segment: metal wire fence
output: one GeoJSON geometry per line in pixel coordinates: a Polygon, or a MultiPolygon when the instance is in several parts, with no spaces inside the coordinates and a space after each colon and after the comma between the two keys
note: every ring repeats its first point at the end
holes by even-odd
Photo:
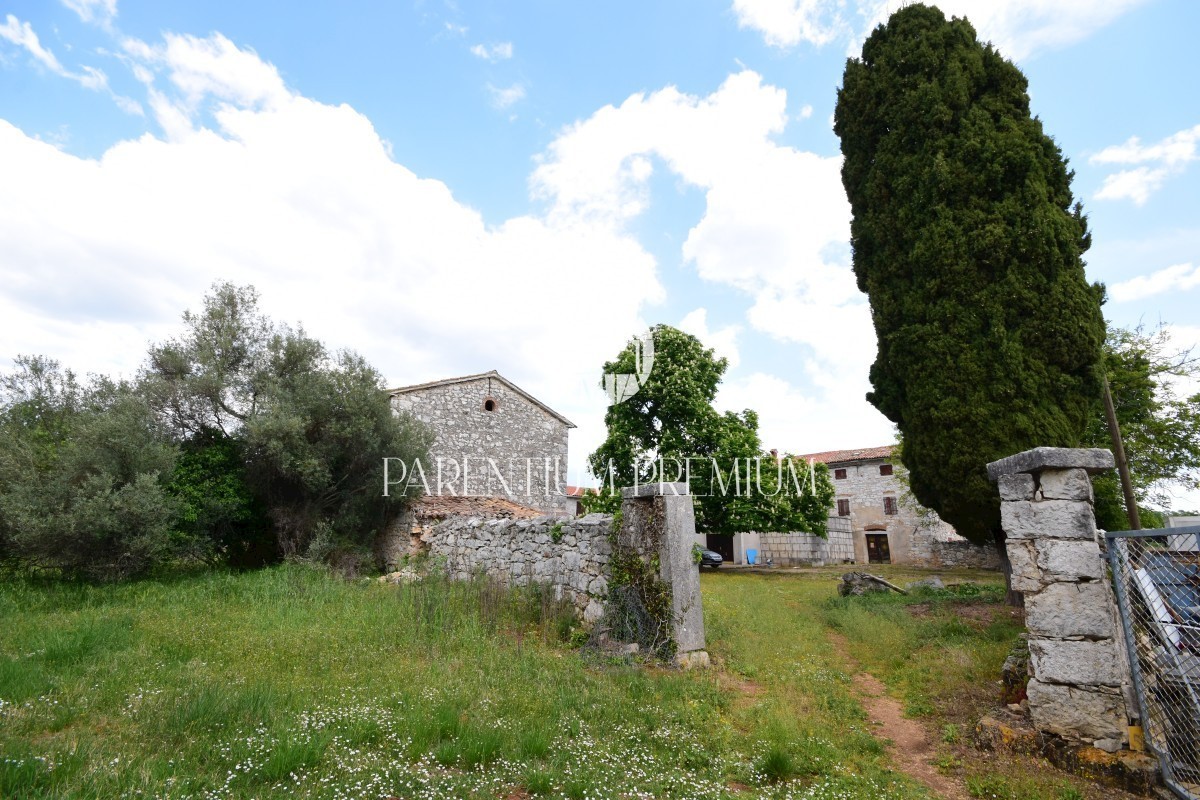
{"type": "Polygon", "coordinates": [[[1147,748],[1159,759],[1164,781],[1179,797],[1200,800],[1200,525],[1195,527],[1106,533],[1108,561],[1111,567],[1134,684],[1139,703],[1147,748]]]}

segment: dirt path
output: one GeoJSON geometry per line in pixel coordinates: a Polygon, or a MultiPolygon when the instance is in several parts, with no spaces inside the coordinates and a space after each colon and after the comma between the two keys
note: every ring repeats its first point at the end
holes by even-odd
{"type": "Polygon", "coordinates": [[[885,685],[869,673],[860,671],[856,662],[849,656],[845,640],[837,634],[829,633],[830,638],[836,649],[854,673],[853,681],[876,737],[889,742],[889,756],[896,769],[922,784],[942,800],[968,800],[968,794],[961,780],[941,774],[930,761],[936,754],[936,748],[928,732],[922,724],[904,716],[901,703],[887,694],[885,685]]]}

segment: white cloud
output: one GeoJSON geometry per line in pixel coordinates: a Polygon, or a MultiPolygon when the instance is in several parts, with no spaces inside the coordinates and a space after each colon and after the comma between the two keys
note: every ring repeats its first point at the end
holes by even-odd
{"type": "MultiPolygon", "coordinates": [[[[7,289],[0,305],[0,355],[50,351],[77,369],[131,372],[148,342],[166,336],[215,279],[251,283],[260,288],[268,314],[298,322],[332,345],[358,349],[398,384],[496,368],[580,424],[571,437],[575,483],[581,482],[580,463],[604,436],[597,368],[645,325],[645,308],[663,297],[655,262],[627,228],[649,202],[648,181],[659,164],[705,194],[706,210],[689,233],[680,254],[705,280],[737,289],[749,300],[748,324],[797,350],[791,375],[729,379],[724,397],[743,397],[762,414],[764,440],[787,450],[821,449],[890,429],[862,399],[872,344],[869,320],[848,268],[849,209],[839,182],[840,157],[824,158],[774,143],[789,121],[786,93],[744,70],[707,96],[688,96],[671,87],[609,106],[561,132],[541,157],[529,185],[548,210],[487,225],[438,181],[420,178],[392,160],[370,121],[348,106],[328,106],[294,93],[271,65],[217,33],[207,38],[170,35],[156,45],[129,39],[121,48],[147,92],[147,104],[166,135],[117,143],[96,160],[59,153],[0,120],[0,277],[7,289]]],[[[738,355],[739,324],[709,331],[707,313],[697,309],[682,323],[702,332],[723,352],[738,355]]]]}
{"type": "Polygon", "coordinates": [[[207,38],[167,33],[162,45],[152,46],[135,39],[125,39],[121,45],[126,54],[143,61],[142,70],[134,73],[145,83],[152,77],[145,68],[166,69],[171,84],[181,92],[189,107],[194,107],[202,100],[209,97],[241,108],[267,108],[284,102],[291,96],[276,68],[258,57],[253,51],[240,49],[219,32],[207,38]]]}
{"type": "Polygon", "coordinates": [[[526,90],[522,84],[516,83],[508,87],[497,87],[489,83],[487,88],[491,97],[491,103],[493,107],[499,110],[507,109],[524,98],[526,95],[526,90]]]}
{"type": "MultiPolygon", "coordinates": [[[[975,28],[980,39],[994,43],[1005,57],[1019,61],[1042,51],[1060,49],[1083,40],[1135,7],[1145,4],[1149,0],[1108,0],[1102,4],[1090,0],[939,0],[936,4],[948,17],[967,17],[975,28]]],[[[899,8],[907,4],[907,0],[873,0],[860,3],[860,10],[868,19],[863,38],[899,8]]]]}
{"type": "Polygon", "coordinates": [[[513,54],[513,46],[511,42],[501,42],[492,45],[476,44],[470,48],[470,52],[477,57],[488,61],[495,62],[512,58],[513,54]]]}
{"type": "Polygon", "coordinates": [[[44,67],[54,73],[64,77],[70,75],[52,52],[42,46],[38,37],[28,22],[22,22],[13,15],[8,13],[4,26],[0,26],[0,37],[15,45],[23,48],[39,63],[44,67]]]}
{"type": "Polygon", "coordinates": [[[207,39],[173,36],[156,46],[131,44],[124,52],[143,63],[150,105],[172,135],[118,142],[96,160],[63,153],[0,119],[0,280],[0,357],[45,351],[78,370],[132,374],[148,344],[173,332],[183,309],[196,307],[213,281],[230,280],[259,287],[265,310],[279,320],[298,322],[332,346],[358,349],[396,385],[495,368],[581,425],[571,436],[577,462],[601,439],[604,402],[596,367],[619,350],[630,333],[644,329],[643,308],[663,298],[654,258],[620,228],[588,220],[525,214],[489,226],[438,180],[423,178],[392,160],[370,121],[347,105],[329,106],[289,91],[272,66],[216,35],[207,39]],[[211,118],[197,113],[215,103],[211,118]]]}
{"type": "MultiPolygon", "coordinates": [[[[939,0],[937,5],[948,16],[966,16],[973,24],[982,40],[994,42],[1007,57],[1020,60],[1041,51],[1065,47],[1084,39],[1147,0],[1113,0],[1101,4],[1090,0],[939,0]]],[[[732,7],[740,26],[759,30],[768,44],[785,47],[806,43],[821,46],[838,39],[847,39],[852,54],[857,54],[863,40],[880,23],[905,4],[908,0],[860,0],[848,3],[844,0],[733,0],[732,7]]]]}
{"type": "Polygon", "coordinates": [[[83,22],[88,23],[94,22],[106,28],[117,15],[117,0],[60,0],[64,5],[76,13],[83,22]]]}
{"type": "Polygon", "coordinates": [[[1137,300],[1174,290],[1185,291],[1200,286],[1200,266],[1194,266],[1189,263],[1181,263],[1157,271],[1148,275],[1139,276],[1115,284],[1109,287],[1109,292],[1115,301],[1126,302],[1137,300]]]}
{"type": "Polygon", "coordinates": [[[680,321],[678,328],[697,337],[705,347],[712,348],[718,358],[722,357],[727,359],[730,368],[736,367],[740,362],[737,338],[741,331],[740,325],[730,325],[714,330],[710,330],[707,319],[707,308],[698,308],[689,313],[680,321]]]}
{"type": "Polygon", "coordinates": [[[804,42],[818,46],[824,45],[848,31],[846,23],[840,12],[842,4],[825,0],[734,0],[733,9],[740,27],[759,30],[768,44],[779,47],[788,47],[804,42]]]}
{"type": "MultiPolygon", "coordinates": [[[[673,88],[632,96],[619,106],[608,106],[564,131],[549,147],[532,179],[534,192],[552,201],[551,217],[625,224],[650,206],[649,180],[658,164],[705,193],[705,213],[688,234],[680,254],[706,281],[735,288],[752,300],[746,317],[751,327],[784,344],[796,345],[792,380],[803,381],[804,390],[790,386],[779,394],[804,397],[805,414],[786,422],[765,420],[772,412],[763,407],[764,426],[780,425],[777,446],[793,450],[834,446],[821,420],[854,420],[885,433],[891,428],[864,400],[869,366],[875,354],[874,332],[865,298],[858,292],[849,264],[849,208],[840,179],[841,157],[826,158],[778,145],[771,139],[787,126],[787,93],[764,83],[756,73],[744,71],[729,77],[718,90],[705,97],[686,95],[673,88]]],[[[684,320],[698,336],[709,331],[699,309],[684,320]]],[[[745,386],[745,379],[734,379],[730,386],[745,386]]],[[[722,393],[736,398],[732,387],[722,393]]]]}
{"type": "Polygon", "coordinates": [[[895,439],[894,426],[865,401],[862,386],[845,386],[831,400],[798,388],[789,381],[770,373],[756,372],[744,378],[726,382],[721,387],[715,404],[721,410],[740,411],[749,407],[758,412],[760,439],[764,448],[797,454],[859,446],[890,445],[895,439]]]}
{"type": "Polygon", "coordinates": [[[814,109],[811,104],[806,104],[802,106],[797,115],[797,119],[802,120],[808,119],[812,116],[814,109]]]}
{"type": "Polygon", "coordinates": [[[1096,199],[1129,199],[1138,205],[1143,205],[1155,191],[1159,189],[1170,175],[1183,172],[1188,164],[1197,159],[1197,145],[1200,140],[1200,124],[1192,128],[1177,132],[1152,145],[1143,145],[1137,136],[1132,137],[1123,144],[1110,146],[1091,156],[1088,161],[1093,164],[1118,164],[1122,165],[1151,164],[1157,166],[1143,166],[1124,170],[1108,175],[1095,195],[1096,199]]]}
{"type": "Polygon", "coordinates": [[[0,38],[25,49],[42,67],[59,76],[76,82],[86,89],[107,92],[122,110],[128,113],[140,115],[143,113],[140,104],[130,98],[118,95],[112,91],[109,85],[107,75],[100,69],[85,65],[80,67],[79,71],[72,71],[63,66],[52,51],[42,46],[38,37],[28,22],[23,22],[8,13],[4,25],[0,25],[0,38]]]}
{"type": "Polygon", "coordinates": [[[1134,164],[1148,162],[1157,162],[1169,167],[1180,166],[1196,159],[1197,142],[1200,138],[1200,125],[1173,134],[1152,145],[1142,145],[1138,136],[1132,137],[1123,144],[1108,147],[1088,159],[1092,163],[1134,164]]]}
{"type": "Polygon", "coordinates": [[[1130,199],[1137,205],[1145,205],[1151,194],[1160,189],[1169,172],[1162,168],[1152,169],[1144,166],[1129,170],[1124,170],[1106,176],[1101,186],[1094,195],[1097,200],[1111,200],[1130,199]]]}

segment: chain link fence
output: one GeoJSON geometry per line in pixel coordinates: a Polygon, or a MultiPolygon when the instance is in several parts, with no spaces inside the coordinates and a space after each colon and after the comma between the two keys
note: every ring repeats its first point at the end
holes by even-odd
{"type": "Polygon", "coordinates": [[[1108,559],[1113,576],[1123,631],[1147,747],[1159,760],[1165,783],[1181,798],[1200,800],[1200,525],[1195,527],[1106,533],[1108,559]]]}

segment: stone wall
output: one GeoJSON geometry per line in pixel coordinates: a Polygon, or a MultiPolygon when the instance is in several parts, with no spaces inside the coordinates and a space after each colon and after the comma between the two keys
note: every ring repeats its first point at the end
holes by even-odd
{"type": "Polygon", "coordinates": [[[764,563],[769,559],[777,566],[809,565],[816,566],[854,562],[855,556],[853,532],[829,530],[827,539],[806,532],[784,533],[759,533],[759,546],[758,563],[764,563]]]}
{"type": "Polygon", "coordinates": [[[568,457],[568,429],[574,426],[536,402],[495,373],[395,390],[391,404],[396,411],[407,411],[431,426],[436,436],[430,451],[431,464],[423,464],[431,495],[489,495],[503,497],[548,513],[565,514],[565,491],[568,457]],[[492,400],[492,410],[486,410],[486,401],[492,400]],[[439,476],[438,459],[442,462],[439,476]]]}
{"type": "Polygon", "coordinates": [[[421,536],[432,556],[445,558],[449,574],[459,580],[483,573],[517,586],[535,582],[552,585],[556,596],[572,602],[586,621],[593,621],[601,615],[608,590],[609,561],[612,550],[610,538],[612,516],[593,514],[578,519],[564,520],[549,517],[485,520],[478,518],[452,518],[435,526],[421,536]]]}
{"type": "Polygon", "coordinates": [[[990,570],[1002,570],[1000,553],[997,547],[976,545],[964,539],[960,541],[931,542],[929,564],[934,567],[946,569],[964,569],[968,568],[990,570]]]}
{"type": "Polygon", "coordinates": [[[480,517],[453,517],[435,525],[419,536],[431,556],[444,558],[449,576],[462,581],[483,573],[510,584],[523,585],[535,582],[552,586],[556,597],[570,600],[588,623],[600,619],[605,611],[615,559],[621,559],[625,570],[636,563],[647,567],[642,575],[658,573],[652,583],[669,587],[672,606],[665,614],[679,663],[684,666],[707,665],[698,567],[692,555],[697,540],[693,501],[685,483],[663,483],[623,489],[622,526],[613,536],[611,515],[593,514],[572,520],[544,516],[531,519],[484,519],[480,517]]]}
{"type": "Polygon", "coordinates": [[[1093,510],[1093,495],[1089,474],[1113,468],[1112,453],[1099,449],[1037,448],[987,465],[990,477],[998,483],[1001,500],[1001,522],[1007,537],[1006,548],[1012,568],[1012,589],[1025,593],[1026,623],[1029,635],[1030,675],[1027,691],[1031,719],[1039,730],[1113,752],[1127,745],[1127,711],[1124,688],[1129,681],[1123,670],[1115,618],[1115,603],[1105,572],[1093,510]]]}

